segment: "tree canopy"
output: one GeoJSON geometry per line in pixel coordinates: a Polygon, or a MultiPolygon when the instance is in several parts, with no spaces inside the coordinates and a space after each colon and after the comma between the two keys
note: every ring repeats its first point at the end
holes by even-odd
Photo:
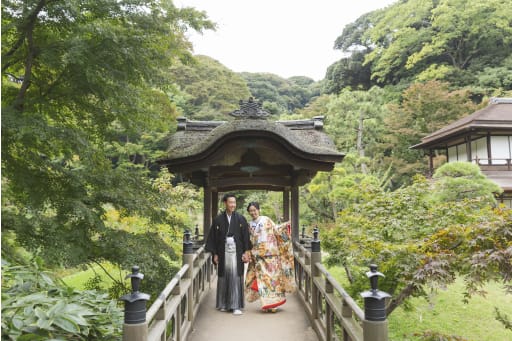
{"type": "Polygon", "coordinates": [[[194,57],[193,61],[186,63],[177,63],[170,68],[170,75],[178,89],[172,98],[177,104],[182,111],[184,115],[192,119],[226,119],[228,113],[238,108],[239,104],[239,100],[247,100],[250,96],[250,91],[243,77],[229,69],[217,61],[209,57],[199,55],[194,57]]]}
{"type": "MultiPolygon", "coordinates": [[[[412,296],[420,296],[461,276],[466,280],[468,295],[479,291],[481,284],[489,280],[500,280],[510,289],[510,246],[511,212],[496,205],[495,194],[500,191],[471,164],[448,164],[440,168],[432,180],[424,178],[428,167],[423,152],[409,148],[428,134],[484,106],[490,96],[512,94],[512,8],[506,1],[420,0],[399,1],[383,9],[365,14],[346,27],[333,45],[346,55],[327,69],[325,80],[318,82],[302,75],[286,79],[270,73],[236,73],[208,56],[193,56],[186,35],[188,30],[202,31],[216,27],[203,13],[191,8],[178,8],[169,0],[73,0],[62,2],[40,0],[2,2],[2,256],[16,264],[23,258],[15,254],[19,246],[44,259],[47,265],[68,267],[109,262],[126,269],[137,263],[152,280],[143,282],[145,292],[157,293],[174,271],[182,231],[191,225],[200,202],[200,191],[186,184],[177,185],[174,175],[158,168],[154,161],[167,149],[166,138],[173,133],[177,115],[203,120],[230,119],[225,114],[238,108],[239,100],[254,96],[276,119],[298,119],[325,116],[325,129],[340,151],[347,153],[344,162],[329,173],[320,172],[301,191],[301,223],[324,224],[328,236],[323,239],[330,262],[344,266],[354,294],[367,287],[367,279],[360,275],[370,262],[377,262],[386,276],[381,288],[394,294],[388,313],[412,296]]],[[[260,200],[268,213],[279,219],[281,195],[274,193],[243,193],[245,197],[260,200]]],[[[112,297],[124,289],[122,277],[113,277],[112,297]]],[[[15,277],[19,268],[8,268],[15,277]]],[[[18,323],[13,310],[10,319],[18,323]]],[[[442,155],[435,161],[445,162],[442,155]]]]}
{"type": "Polygon", "coordinates": [[[178,223],[166,208],[166,200],[152,173],[155,168],[151,162],[162,148],[163,138],[178,113],[167,92],[172,81],[167,70],[179,60],[186,61],[192,58],[185,32],[190,29],[201,31],[215,27],[204,14],[191,8],[178,9],[171,1],[114,0],[96,1],[73,0],[64,2],[34,0],[30,1],[3,1],[2,9],[2,243],[12,236],[18,244],[43,257],[49,264],[70,266],[107,259],[120,264],[128,260],[128,252],[156,252],[151,262],[146,262],[148,272],[154,270],[155,276],[172,273],[172,268],[156,269],[174,256],[156,230],[157,223],[167,223],[168,232],[183,228],[187,222],[181,219],[178,223]],[[110,205],[125,215],[140,215],[148,218],[148,229],[140,236],[110,228],[105,222],[106,205],[110,205]]]}
{"type": "MultiPolygon", "coordinates": [[[[446,0],[436,1],[411,0],[397,2],[385,8],[368,13],[362,16],[353,23],[346,26],[342,33],[335,41],[335,47],[352,55],[344,61],[345,65],[358,65],[363,53],[364,58],[359,79],[364,80],[368,72],[366,67],[370,68],[370,79],[381,85],[396,84],[406,81],[445,80],[460,86],[477,84],[479,78],[484,77],[483,68],[484,64],[492,69],[508,68],[508,59],[512,52],[510,19],[512,14],[508,2],[503,0],[483,1],[446,0]]],[[[365,81],[355,82],[343,79],[341,83],[347,85],[364,85],[365,81]]],[[[333,79],[337,72],[331,72],[329,78],[333,79]]]]}

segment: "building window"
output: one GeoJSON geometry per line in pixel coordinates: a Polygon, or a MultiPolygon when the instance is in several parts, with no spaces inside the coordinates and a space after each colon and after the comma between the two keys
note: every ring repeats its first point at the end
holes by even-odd
{"type": "Polygon", "coordinates": [[[491,136],[491,145],[492,163],[498,165],[507,164],[508,160],[511,159],[510,136],[491,136]]]}
{"type": "Polygon", "coordinates": [[[464,162],[468,161],[467,148],[466,144],[464,143],[462,144],[456,145],[448,148],[448,162],[451,162],[460,161],[464,162]]]}
{"type": "Polygon", "coordinates": [[[478,158],[478,163],[481,164],[487,165],[489,163],[488,159],[489,159],[487,148],[487,139],[488,138],[484,137],[479,139],[471,141],[471,146],[472,160],[476,161],[478,158]]]}

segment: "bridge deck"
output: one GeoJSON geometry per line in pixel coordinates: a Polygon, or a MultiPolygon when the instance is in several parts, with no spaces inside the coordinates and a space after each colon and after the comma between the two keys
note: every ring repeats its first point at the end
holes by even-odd
{"type": "Polygon", "coordinates": [[[317,337],[310,324],[299,298],[296,294],[288,295],[286,304],[280,307],[276,313],[266,313],[261,311],[259,301],[247,303],[243,315],[235,316],[228,312],[221,312],[215,309],[215,300],[216,288],[214,284],[202,303],[194,323],[193,329],[189,335],[187,341],[221,340],[226,341],[271,341],[275,340],[284,341],[318,341],[317,337]]]}

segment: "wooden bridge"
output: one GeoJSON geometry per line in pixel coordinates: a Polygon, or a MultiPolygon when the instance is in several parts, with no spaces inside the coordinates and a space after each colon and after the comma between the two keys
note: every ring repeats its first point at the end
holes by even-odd
{"type": "Polygon", "coordinates": [[[215,293],[216,273],[211,261],[211,254],[206,252],[203,245],[194,245],[188,236],[184,240],[183,266],[165,288],[146,312],[145,306],[148,296],[138,291],[138,286],[143,276],[136,271],[131,275],[134,288],[132,294],[123,296],[126,305],[123,341],[158,341],[171,340],[175,341],[230,340],[281,340],[306,341],[321,340],[388,341],[387,319],[383,313],[386,294],[377,290],[376,281],[372,281],[372,290],[364,293],[366,312],[362,310],[329,273],[321,263],[320,240],[316,237],[294,243],[295,275],[298,291],[294,294],[287,296],[287,303],[275,314],[261,312],[258,301],[247,305],[243,315],[237,316],[215,310],[215,293]]]}
{"type": "Polygon", "coordinates": [[[142,276],[135,268],[132,276],[133,294],[122,297],[126,304],[124,331],[123,339],[127,341],[166,340],[225,340],[241,338],[245,340],[320,340],[387,341],[387,323],[384,306],[385,293],[376,290],[378,272],[374,268],[370,273],[372,290],[364,293],[366,310],[362,310],[321,264],[320,242],[317,237],[299,238],[299,187],[305,185],[320,171],[332,171],[336,162],[342,162],[344,154],[337,151],[333,142],[323,131],[323,116],[303,120],[281,121],[266,120],[271,115],[262,108],[262,104],[251,99],[240,102],[240,109],[229,114],[236,119],[228,121],[191,121],[185,118],[178,118],[177,130],[170,138],[167,157],[157,161],[179,179],[203,188],[203,235],[207,235],[213,218],[218,214],[219,194],[235,190],[260,190],[282,192],[282,220],[291,222],[291,233],[294,244],[295,278],[298,288],[297,293],[288,297],[289,302],[276,314],[268,315],[259,312],[259,307],[249,305],[242,316],[229,315],[214,310],[216,274],[209,255],[200,243],[194,248],[191,240],[186,238],[183,247],[183,266],[147,311],[145,305],[148,296],[137,291],[142,276]]]}

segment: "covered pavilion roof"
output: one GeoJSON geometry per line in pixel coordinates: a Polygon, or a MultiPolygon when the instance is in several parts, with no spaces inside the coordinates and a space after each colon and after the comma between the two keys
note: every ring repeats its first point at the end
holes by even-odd
{"type": "Polygon", "coordinates": [[[318,116],[311,119],[282,121],[273,121],[267,120],[268,113],[261,109],[261,104],[249,99],[249,101],[240,103],[240,109],[230,113],[236,118],[231,121],[195,121],[184,118],[178,118],[177,132],[170,137],[167,156],[158,162],[168,167],[170,171],[199,186],[212,186],[220,191],[235,189],[262,189],[283,190],[291,186],[306,184],[319,171],[331,171],[336,162],[341,162],[345,154],[338,152],[332,140],[323,130],[323,116],[318,116]]]}

